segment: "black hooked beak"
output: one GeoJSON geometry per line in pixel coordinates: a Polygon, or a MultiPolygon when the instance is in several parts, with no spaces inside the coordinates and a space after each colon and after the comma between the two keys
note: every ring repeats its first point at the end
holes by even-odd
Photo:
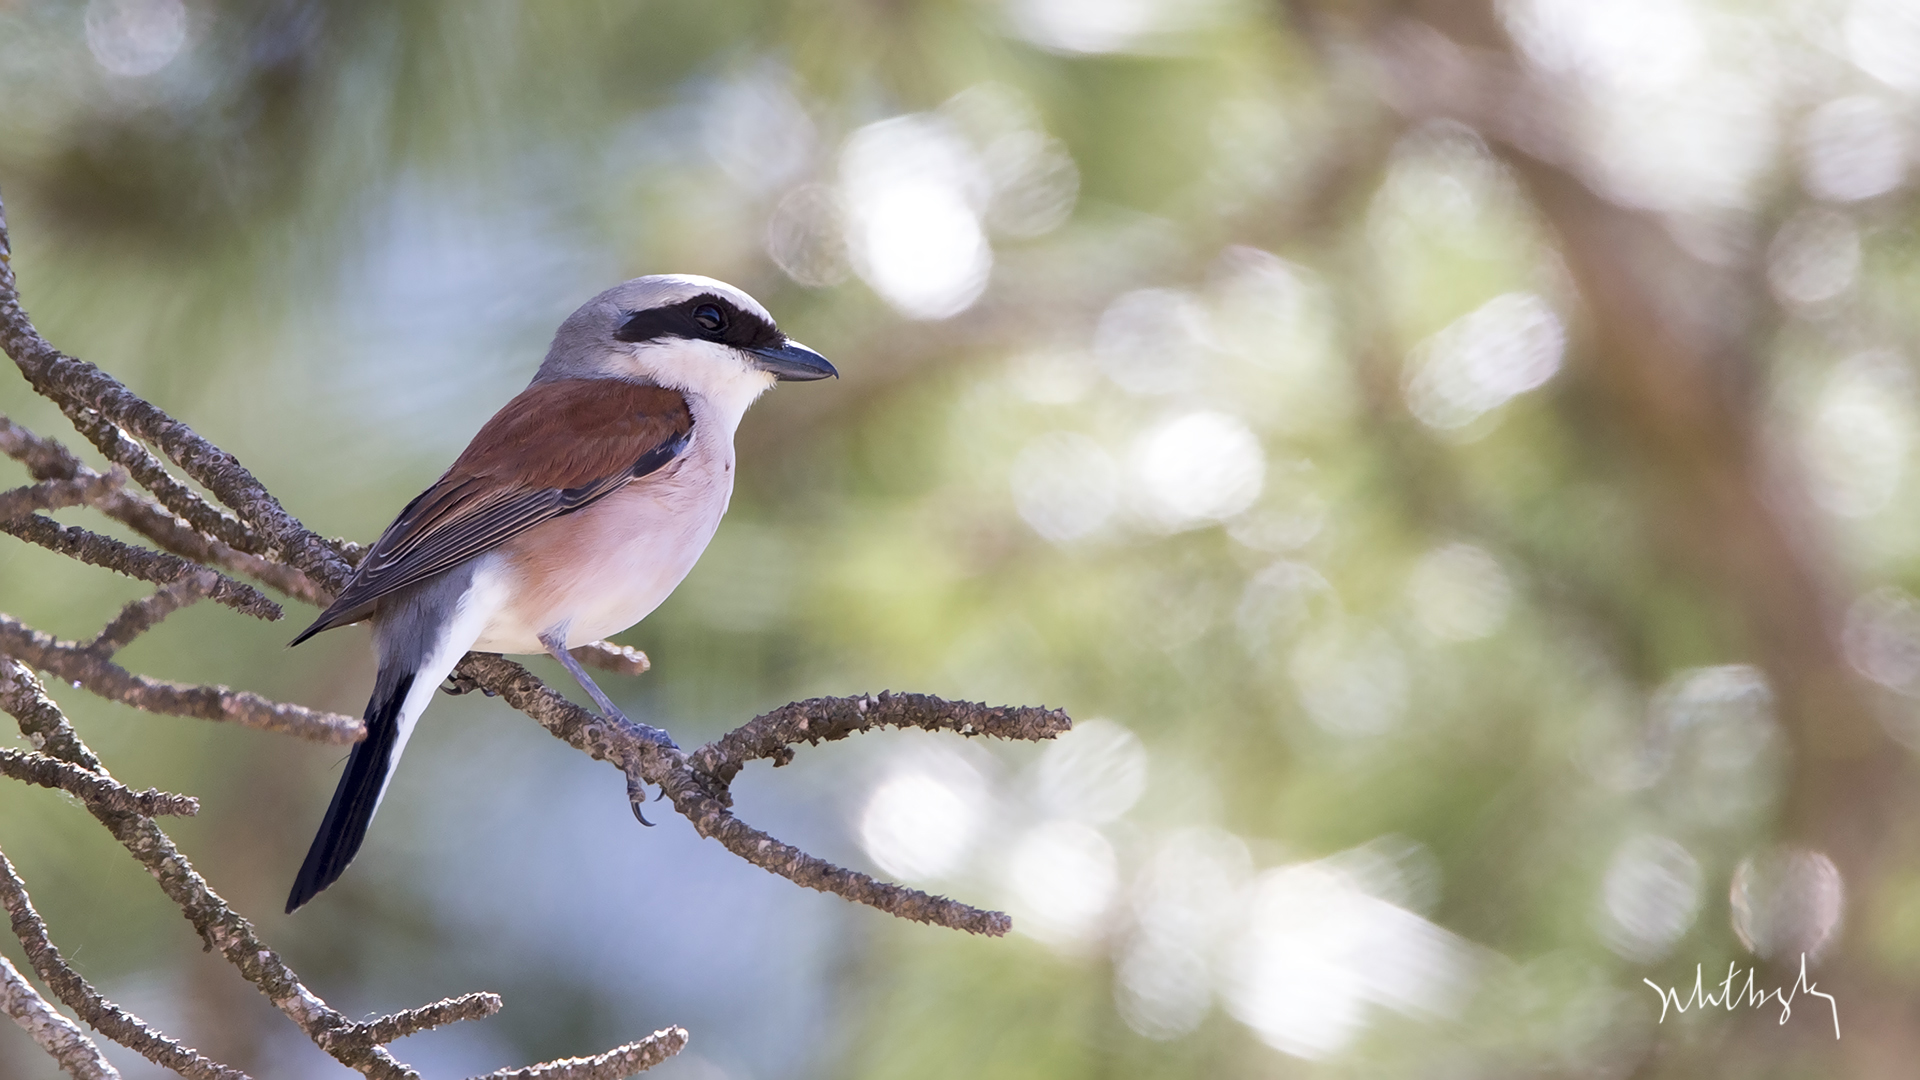
{"type": "Polygon", "coordinates": [[[788,340],[778,347],[750,348],[745,350],[752,358],[755,365],[773,374],[781,381],[808,381],[838,376],[838,372],[825,357],[796,342],[788,340]]]}

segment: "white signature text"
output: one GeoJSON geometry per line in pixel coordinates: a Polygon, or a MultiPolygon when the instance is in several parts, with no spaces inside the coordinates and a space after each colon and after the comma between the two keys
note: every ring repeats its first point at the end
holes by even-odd
{"type": "Polygon", "coordinates": [[[1770,1000],[1777,1002],[1780,1009],[1779,1024],[1784,1025],[1790,1017],[1794,998],[1803,993],[1826,1000],[1831,1009],[1836,1040],[1840,1038],[1837,1004],[1833,996],[1817,990],[1817,983],[1807,980],[1806,955],[1802,953],[1799,976],[1792,988],[1763,990],[1755,986],[1755,968],[1747,969],[1743,989],[1735,988],[1739,976],[1737,966],[1730,962],[1728,976],[1721,982],[1721,993],[1717,995],[1705,991],[1703,965],[1696,965],[1696,981],[1691,995],[1683,997],[1679,988],[1664,988],[1646,978],[1642,981],[1659,995],[1662,1005],[1660,1022],[1664,1023],[1670,1006],[1682,1014],[1692,1007],[1723,1007],[1730,1012],[1743,1003],[1754,1008],[1762,1007],[1770,1000]]]}

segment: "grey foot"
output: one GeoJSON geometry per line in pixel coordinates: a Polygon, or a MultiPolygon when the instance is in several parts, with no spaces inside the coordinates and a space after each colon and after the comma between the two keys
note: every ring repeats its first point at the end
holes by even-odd
{"type": "Polygon", "coordinates": [[[468,677],[457,674],[450,675],[440,689],[449,696],[459,696],[478,691],[489,697],[497,697],[496,692],[481,686],[478,682],[468,677]]]}

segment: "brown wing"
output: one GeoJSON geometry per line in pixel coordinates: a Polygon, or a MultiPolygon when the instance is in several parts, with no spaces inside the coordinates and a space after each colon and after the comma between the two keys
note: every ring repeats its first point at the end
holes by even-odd
{"type": "Polygon", "coordinates": [[[291,643],[295,645],[321,631],[367,618],[381,598],[495,548],[532,526],[580,509],[663,467],[686,448],[693,422],[684,397],[676,390],[609,379],[580,379],[534,385],[513,399],[483,427],[457,461],[434,485],[410,503],[370,549],[335,602],[291,643]]]}

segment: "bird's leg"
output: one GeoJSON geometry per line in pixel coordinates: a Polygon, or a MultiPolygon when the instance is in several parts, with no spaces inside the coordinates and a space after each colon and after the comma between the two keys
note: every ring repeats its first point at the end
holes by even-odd
{"type": "Polygon", "coordinates": [[[609,718],[627,719],[600,688],[594,683],[578,660],[571,655],[565,643],[564,631],[555,629],[539,635],[539,640],[551,656],[560,662],[595,701],[603,714],[609,718]]]}
{"type": "MultiPolygon", "coordinates": [[[[678,749],[668,733],[661,729],[634,721],[626,717],[593,681],[576,658],[567,651],[563,628],[540,634],[539,639],[550,655],[559,661],[596,702],[605,717],[624,728],[632,735],[659,746],[678,749]]],[[[644,785],[635,773],[628,773],[628,795],[631,809],[641,824],[651,827],[652,823],[643,816],[642,807],[646,800],[644,785]]]]}
{"type": "Polygon", "coordinates": [[[594,683],[578,660],[569,653],[565,643],[564,628],[540,634],[539,639],[550,655],[560,662],[597,703],[603,715],[621,726],[637,737],[660,746],[677,749],[677,745],[664,730],[630,720],[615,706],[607,695],[594,683]]]}

